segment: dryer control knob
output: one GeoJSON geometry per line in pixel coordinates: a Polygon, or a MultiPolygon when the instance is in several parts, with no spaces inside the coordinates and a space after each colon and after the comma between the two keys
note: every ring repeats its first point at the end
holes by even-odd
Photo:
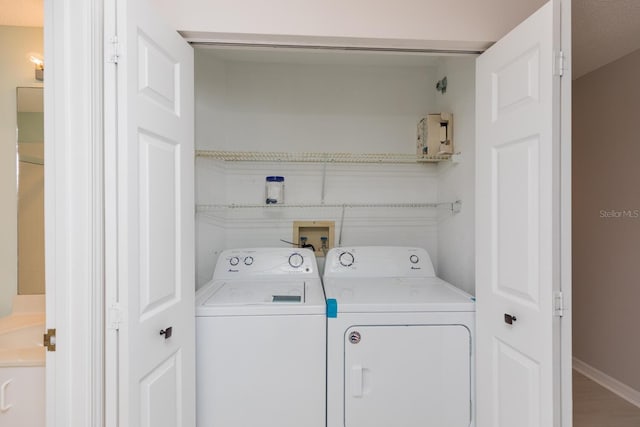
{"type": "Polygon", "coordinates": [[[232,257],[229,261],[230,265],[235,266],[239,264],[239,258],[237,257],[232,257]]]}
{"type": "Polygon", "coordinates": [[[354,256],[352,253],[348,252],[342,252],[339,257],[339,261],[342,266],[347,267],[351,266],[354,262],[354,256]]]}
{"type": "Polygon", "coordinates": [[[298,268],[302,266],[304,262],[304,259],[302,255],[298,253],[294,253],[290,256],[288,261],[290,266],[294,268],[298,268]]]}
{"type": "Polygon", "coordinates": [[[419,262],[419,258],[418,256],[414,254],[415,255],[411,255],[410,258],[409,257],[411,263],[416,264],[419,262]]]}
{"type": "Polygon", "coordinates": [[[248,266],[253,264],[254,260],[253,257],[249,256],[248,256],[244,258],[244,264],[248,266]]]}
{"type": "Polygon", "coordinates": [[[361,335],[358,331],[354,331],[350,333],[348,338],[350,343],[353,344],[358,344],[361,340],[361,335]]]}

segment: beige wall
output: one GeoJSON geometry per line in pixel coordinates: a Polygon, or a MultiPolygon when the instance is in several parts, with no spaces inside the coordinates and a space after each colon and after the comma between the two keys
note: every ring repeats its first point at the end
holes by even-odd
{"type": "Polygon", "coordinates": [[[573,268],[574,356],[601,371],[635,389],[640,391],[640,132],[640,50],[573,81],[573,268]]]}
{"type": "Polygon", "coordinates": [[[12,299],[17,291],[17,208],[16,185],[16,91],[16,86],[42,86],[34,79],[34,66],[28,60],[27,53],[32,52],[43,53],[43,28],[0,26],[0,215],[0,316],[8,314],[10,310],[12,299]]]}

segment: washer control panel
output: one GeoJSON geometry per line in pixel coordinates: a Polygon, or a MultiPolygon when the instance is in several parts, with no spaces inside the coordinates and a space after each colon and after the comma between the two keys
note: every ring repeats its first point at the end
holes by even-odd
{"type": "Polygon", "coordinates": [[[345,247],[331,249],[326,256],[324,277],[435,277],[435,272],[429,254],[425,249],[409,247],[345,247]]]}
{"type": "Polygon", "coordinates": [[[310,249],[269,248],[252,248],[248,249],[238,249],[226,250],[220,253],[213,277],[215,279],[234,277],[232,278],[259,276],[263,279],[265,276],[302,275],[319,278],[315,254],[310,249]]]}
{"type": "Polygon", "coordinates": [[[296,253],[291,254],[288,259],[288,261],[289,265],[295,269],[302,267],[304,263],[304,258],[301,254],[296,252],[296,253]]]}

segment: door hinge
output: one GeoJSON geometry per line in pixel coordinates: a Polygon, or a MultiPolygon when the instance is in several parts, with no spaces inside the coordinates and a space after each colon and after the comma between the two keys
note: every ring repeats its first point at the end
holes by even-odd
{"type": "Polygon", "coordinates": [[[558,317],[563,317],[565,312],[563,293],[561,292],[555,292],[554,295],[554,315],[558,317]]]}
{"type": "Polygon", "coordinates": [[[106,62],[116,64],[119,62],[120,52],[120,46],[119,41],[117,36],[111,36],[107,44],[106,62]]]}
{"type": "Polygon", "coordinates": [[[107,311],[107,325],[108,329],[115,330],[119,330],[121,325],[124,321],[124,312],[121,307],[119,303],[115,303],[111,304],[107,311]]]}
{"type": "Polygon", "coordinates": [[[554,56],[554,75],[562,77],[564,75],[566,64],[566,59],[565,55],[563,51],[558,51],[554,56]]]}
{"type": "Polygon", "coordinates": [[[46,346],[47,351],[54,352],[56,351],[56,330],[55,328],[53,329],[47,329],[47,332],[44,334],[43,339],[43,344],[45,348],[46,346]]]}

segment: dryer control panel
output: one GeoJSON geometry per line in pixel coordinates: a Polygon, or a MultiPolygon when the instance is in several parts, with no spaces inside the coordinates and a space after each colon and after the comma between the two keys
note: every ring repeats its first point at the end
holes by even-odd
{"type": "Polygon", "coordinates": [[[262,279],[272,276],[275,278],[285,276],[305,276],[311,278],[319,278],[316,259],[314,254],[310,249],[268,248],[250,248],[248,249],[233,249],[223,251],[220,255],[214,272],[213,279],[238,278],[244,277],[249,278],[258,276],[262,279]]]}
{"type": "Polygon", "coordinates": [[[425,249],[409,247],[343,247],[331,249],[327,254],[326,259],[324,277],[435,277],[435,272],[429,254],[425,249]]]}

